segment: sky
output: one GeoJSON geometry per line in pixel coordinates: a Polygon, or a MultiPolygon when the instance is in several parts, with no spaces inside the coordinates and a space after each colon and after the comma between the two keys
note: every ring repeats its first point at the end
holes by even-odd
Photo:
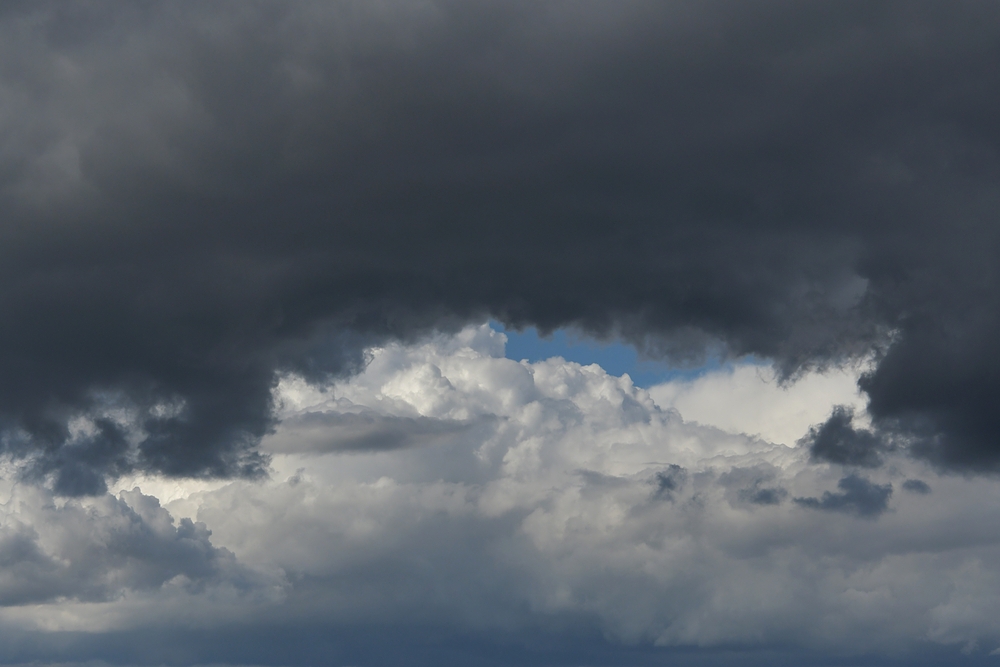
{"type": "Polygon", "coordinates": [[[571,329],[558,329],[542,336],[534,326],[520,331],[515,329],[507,330],[501,322],[489,321],[490,327],[506,336],[505,355],[513,360],[535,362],[555,357],[584,365],[597,364],[610,374],[619,376],[627,373],[634,384],[645,388],[677,378],[693,378],[721,367],[720,358],[705,357],[700,363],[679,365],[655,358],[649,358],[639,354],[635,346],[617,339],[599,340],[589,337],[585,333],[571,329]]]}
{"type": "Polygon", "coordinates": [[[1000,4],[982,1],[493,1],[112,3],[105,1],[4,3],[0,25],[0,665],[991,665],[1000,661],[1000,115],[1000,4]]]}

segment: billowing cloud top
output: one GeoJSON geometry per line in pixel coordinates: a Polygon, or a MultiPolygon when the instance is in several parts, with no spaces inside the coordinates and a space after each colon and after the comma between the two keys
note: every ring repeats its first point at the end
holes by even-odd
{"type": "MultiPolygon", "coordinates": [[[[887,465],[877,470],[813,464],[810,451],[687,421],[627,379],[556,358],[533,363],[505,359],[502,335],[483,325],[408,346],[393,343],[373,350],[365,372],[319,390],[296,375],[284,376],[274,392],[282,421],[261,445],[273,457],[271,479],[181,485],[161,476],[122,480],[119,494],[55,502],[49,490],[24,485],[0,489],[8,499],[0,541],[0,624],[9,640],[0,650],[4,662],[26,654],[36,660],[274,664],[577,664],[643,664],[665,659],[677,664],[828,664],[831,659],[884,665],[891,655],[987,662],[1000,641],[997,612],[1000,488],[992,480],[943,474],[898,452],[886,452],[887,465]]],[[[825,407],[844,397],[830,390],[825,407]]]]}

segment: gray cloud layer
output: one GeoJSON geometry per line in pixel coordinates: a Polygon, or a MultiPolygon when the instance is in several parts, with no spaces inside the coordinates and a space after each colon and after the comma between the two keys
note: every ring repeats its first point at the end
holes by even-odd
{"type": "Polygon", "coordinates": [[[272,448],[278,451],[293,452],[385,451],[456,439],[477,426],[490,426],[494,420],[485,417],[477,422],[454,420],[432,420],[425,417],[399,417],[380,415],[372,412],[354,413],[321,412],[308,414],[285,420],[295,437],[272,437],[270,443],[272,448]]]}
{"type": "MultiPolygon", "coordinates": [[[[512,325],[578,326],[598,336],[621,335],[652,353],[695,360],[708,348],[774,358],[785,372],[878,350],[878,366],[863,380],[876,433],[942,466],[993,471],[1000,463],[996,401],[1000,388],[997,191],[999,8],[990,2],[934,3],[584,3],[436,2],[392,5],[300,4],[7,4],[0,19],[0,89],[4,102],[0,156],[0,407],[5,449],[66,496],[101,492],[105,478],[136,469],[181,476],[261,476],[268,463],[255,446],[274,424],[271,391],[277,371],[295,371],[317,379],[358,369],[365,345],[493,315],[512,325]]],[[[849,446],[829,445],[855,462],[873,462],[849,446]]]]}

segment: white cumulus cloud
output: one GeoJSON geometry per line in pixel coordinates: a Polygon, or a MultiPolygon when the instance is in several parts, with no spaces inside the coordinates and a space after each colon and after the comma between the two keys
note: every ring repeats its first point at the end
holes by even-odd
{"type": "Polygon", "coordinates": [[[759,367],[733,369],[682,385],[636,388],[629,379],[556,358],[534,363],[503,358],[504,336],[484,325],[414,344],[374,349],[365,372],[321,388],[286,376],[275,390],[282,422],[263,444],[274,456],[271,480],[189,485],[150,479],[146,487],[167,495],[164,505],[136,490],[100,499],[87,511],[79,501],[32,510],[22,497],[5,525],[0,551],[23,564],[27,592],[0,579],[0,593],[36,603],[28,609],[7,608],[0,618],[32,627],[81,628],[71,611],[95,595],[103,606],[103,628],[156,622],[183,623],[182,605],[202,596],[216,620],[253,619],[254,624],[323,618],[323,623],[403,627],[436,626],[473,632],[547,627],[558,619],[588,618],[612,641],[665,646],[795,646],[845,651],[898,651],[927,641],[986,649],[1000,642],[995,601],[1000,590],[1000,490],[989,480],[940,476],[922,464],[893,455],[881,469],[864,471],[811,462],[805,449],[773,441],[846,399],[848,373],[805,378],[785,388],[773,387],[759,367]],[[58,535],[69,515],[95,546],[74,586],[59,579],[77,556],[58,535]],[[802,410],[772,432],[731,411],[749,391],[760,415],[802,410]],[[178,576],[191,583],[178,593],[178,576]]]}

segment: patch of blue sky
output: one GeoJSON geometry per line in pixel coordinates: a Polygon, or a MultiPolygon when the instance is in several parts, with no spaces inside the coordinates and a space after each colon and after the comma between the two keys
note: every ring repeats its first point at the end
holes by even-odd
{"type": "Polygon", "coordinates": [[[523,331],[507,330],[500,322],[490,321],[490,327],[507,335],[506,357],[517,361],[524,360],[535,362],[558,356],[581,365],[598,364],[611,375],[620,376],[627,372],[636,386],[647,387],[678,379],[692,379],[708,372],[722,368],[724,364],[717,358],[708,359],[705,363],[696,367],[676,367],[662,361],[642,359],[632,345],[619,341],[605,342],[599,341],[572,330],[560,329],[545,337],[539,335],[537,329],[531,327],[523,331]]]}

